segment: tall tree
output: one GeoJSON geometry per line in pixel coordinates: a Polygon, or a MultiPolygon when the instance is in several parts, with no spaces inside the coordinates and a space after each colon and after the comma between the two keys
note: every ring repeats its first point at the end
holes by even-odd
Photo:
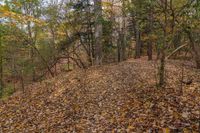
{"type": "Polygon", "coordinates": [[[95,31],[94,35],[95,51],[95,56],[94,54],[95,62],[94,60],[95,65],[101,65],[102,63],[103,54],[102,49],[102,36],[103,32],[102,21],[102,1],[100,0],[94,0],[94,5],[95,21],[95,31]]]}
{"type": "Polygon", "coordinates": [[[3,90],[3,55],[2,42],[2,29],[0,25],[0,98],[2,96],[3,90]]]}
{"type": "Polygon", "coordinates": [[[165,80],[165,49],[167,45],[167,33],[168,19],[168,15],[167,17],[168,13],[167,10],[168,4],[168,0],[164,0],[162,1],[161,2],[162,6],[164,11],[163,10],[164,16],[164,22],[161,24],[163,29],[163,44],[162,42],[160,53],[161,51],[160,55],[161,54],[160,60],[160,64],[159,77],[159,86],[163,86],[165,82],[164,78],[165,80]]]}
{"type": "Polygon", "coordinates": [[[188,14],[188,23],[189,21],[188,25],[185,30],[187,34],[190,41],[190,44],[192,51],[193,56],[196,63],[196,66],[199,70],[200,68],[200,45],[199,34],[199,30],[200,26],[199,28],[200,11],[200,4],[199,0],[196,0],[195,2],[190,5],[190,11],[190,12],[194,12],[193,13],[191,18],[191,14],[188,14]],[[191,7],[195,7],[195,9],[191,8],[191,7]]]}
{"type": "MultiPolygon", "coordinates": [[[[147,26],[148,25],[147,29],[148,31],[148,36],[151,36],[153,28],[153,4],[151,3],[150,2],[148,8],[148,12],[149,12],[147,17],[148,21],[147,24],[148,22],[147,26]]],[[[147,44],[147,50],[148,60],[152,60],[153,50],[153,44],[151,43],[153,43],[150,37],[149,38],[147,44]]]]}
{"type": "Polygon", "coordinates": [[[140,25],[139,20],[140,22],[140,17],[141,5],[142,1],[136,0],[131,0],[132,7],[131,10],[132,24],[134,32],[135,40],[136,44],[135,45],[135,56],[133,57],[138,58],[140,58],[141,54],[142,43],[141,40],[141,34],[140,25]]]}

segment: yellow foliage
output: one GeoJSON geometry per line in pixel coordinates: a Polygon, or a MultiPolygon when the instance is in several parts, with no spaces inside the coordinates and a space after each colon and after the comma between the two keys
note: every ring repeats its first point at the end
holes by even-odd
{"type": "Polygon", "coordinates": [[[23,5],[21,3],[16,1],[12,1],[13,4],[17,7],[21,7],[23,5]]]}
{"type": "Polygon", "coordinates": [[[171,30],[171,27],[166,27],[166,31],[168,34],[171,30]]]}
{"type": "Polygon", "coordinates": [[[188,129],[184,128],[183,131],[183,133],[190,133],[190,131],[188,129]]]}
{"type": "Polygon", "coordinates": [[[144,35],[142,39],[142,41],[146,41],[149,40],[149,36],[145,35],[144,35]]]}
{"type": "Polygon", "coordinates": [[[62,32],[63,31],[59,31],[58,30],[57,35],[62,36],[66,36],[66,33],[62,32]]]}
{"type": "Polygon", "coordinates": [[[102,6],[105,7],[109,7],[113,5],[111,2],[102,2],[102,6]]]}
{"type": "Polygon", "coordinates": [[[163,128],[163,133],[170,133],[170,129],[168,128],[163,128]]]}
{"type": "Polygon", "coordinates": [[[158,36],[154,34],[149,35],[151,36],[151,40],[157,40],[158,38],[158,36]]]}
{"type": "Polygon", "coordinates": [[[144,35],[143,34],[142,41],[153,41],[157,40],[158,37],[156,36],[158,35],[152,34],[148,35],[144,35]]]}
{"type": "Polygon", "coordinates": [[[28,22],[32,22],[40,26],[44,26],[45,24],[45,22],[39,19],[35,18],[31,16],[21,14],[13,12],[14,11],[10,11],[8,7],[6,6],[1,5],[0,8],[0,13],[1,11],[0,16],[0,18],[6,18],[4,19],[8,18],[15,21],[17,24],[17,22],[19,23],[26,24],[28,22]]]}

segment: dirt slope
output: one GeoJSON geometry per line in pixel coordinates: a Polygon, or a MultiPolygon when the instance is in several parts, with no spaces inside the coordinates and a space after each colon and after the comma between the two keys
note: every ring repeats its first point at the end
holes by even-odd
{"type": "Polygon", "coordinates": [[[0,132],[6,133],[11,132],[16,133],[21,132],[25,132],[29,133],[34,132],[50,132],[54,133],[61,132],[84,132],[88,133],[95,132],[117,132],[121,133],[126,132],[141,132],[161,131],[168,128],[173,129],[177,128],[199,132],[200,100],[200,71],[193,69],[189,69],[187,64],[184,65],[184,77],[186,78],[192,79],[192,84],[188,85],[183,85],[183,95],[180,94],[180,82],[181,68],[182,64],[178,62],[171,64],[172,61],[168,61],[167,66],[167,85],[165,89],[158,89],[155,87],[156,71],[156,67],[155,62],[148,62],[145,60],[129,60],[119,64],[115,64],[84,70],[73,71],[66,74],[62,74],[55,78],[47,80],[41,83],[34,84],[28,88],[26,94],[16,94],[6,101],[0,101],[0,132]]]}

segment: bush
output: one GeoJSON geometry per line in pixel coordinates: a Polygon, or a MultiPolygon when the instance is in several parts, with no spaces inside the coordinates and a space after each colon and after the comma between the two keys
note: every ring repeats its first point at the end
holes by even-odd
{"type": "Polygon", "coordinates": [[[10,96],[15,92],[14,86],[11,84],[7,85],[4,89],[3,87],[2,99],[6,99],[10,96]]]}

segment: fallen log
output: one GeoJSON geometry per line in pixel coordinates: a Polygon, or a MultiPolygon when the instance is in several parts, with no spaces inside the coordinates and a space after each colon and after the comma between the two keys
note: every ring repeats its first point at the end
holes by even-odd
{"type": "Polygon", "coordinates": [[[188,45],[189,44],[185,44],[180,46],[176,49],[170,54],[165,58],[168,59],[172,56],[177,52],[188,45]]]}

